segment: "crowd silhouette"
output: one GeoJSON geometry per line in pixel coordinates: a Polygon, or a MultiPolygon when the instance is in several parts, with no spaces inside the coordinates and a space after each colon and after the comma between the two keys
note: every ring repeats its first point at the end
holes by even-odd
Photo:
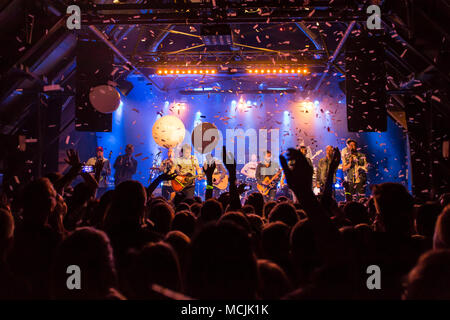
{"type": "MultiPolygon", "coordinates": [[[[243,186],[237,184],[235,160],[224,148],[224,163],[229,175],[229,190],[217,199],[212,196],[212,190],[208,190],[204,198],[185,199],[180,193],[170,202],[152,194],[161,181],[173,179],[173,175],[164,172],[147,187],[136,181],[125,181],[96,199],[98,175],[81,173],[81,165],[76,151],[68,150],[66,160],[71,169],[64,175],[55,173],[35,180],[15,192],[12,198],[2,197],[0,212],[0,299],[106,299],[110,300],[137,299],[269,299],[450,299],[450,195],[446,194],[434,202],[422,203],[414,199],[402,184],[388,183],[372,186],[371,197],[356,202],[336,203],[332,193],[333,174],[341,161],[339,150],[335,149],[324,193],[317,197],[312,190],[312,168],[299,150],[291,149],[279,158],[288,185],[295,195],[295,202],[283,197],[266,202],[260,193],[254,192],[241,202],[243,186]],[[81,290],[72,290],[67,287],[68,265],[78,265],[81,271],[81,290]],[[381,289],[369,290],[367,267],[377,265],[381,272],[381,289]],[[79,174],[84,180],[72,188],[71,184],[79,174]]],[[[204,170],[208,181],[212,181],[214,163],[204,170]]],[[[95,172],[101,171],[101,163],[95,165],[95,172]]]]}

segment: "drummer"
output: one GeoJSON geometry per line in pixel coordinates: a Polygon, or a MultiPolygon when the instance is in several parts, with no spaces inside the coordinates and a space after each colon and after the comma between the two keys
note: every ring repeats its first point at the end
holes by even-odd
{"type": "Polygon", "coordinates": [[[257,158],[257,154],[252,154],[250,158],[250,161],[246,164],[244,166],[241,170],[241,174],[243,174],[246,178],[246,183],[248,184],[252,187],[251,190],[256,190],[256,175],[255,177],[256,172],[256,168],[258,164],[257,158]]]}

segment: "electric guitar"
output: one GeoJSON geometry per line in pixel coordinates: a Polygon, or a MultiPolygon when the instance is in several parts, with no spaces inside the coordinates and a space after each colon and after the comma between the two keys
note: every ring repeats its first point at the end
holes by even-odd
{"type": "Polygon", "coordinates": [[[265,177],[261,185],[259,182],[257,185],[257,189],[262,195],[266,196],[272,188],[273,189],[276,185],[275,179],[276,181],[280,176],[282,172],[282,169],[280,169],[276,174],[271,177],[273,178],[265,177]]]}

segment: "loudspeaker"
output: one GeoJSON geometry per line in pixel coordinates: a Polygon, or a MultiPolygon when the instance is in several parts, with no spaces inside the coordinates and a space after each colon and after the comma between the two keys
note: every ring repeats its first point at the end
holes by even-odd
{"type": "Polygon", "coordinates": [[[386,90],[386,71],[384,63],[384,34],[380,33],[370,33],[364,30],[358,30],[352,32],[346,43],[346,81],[347,121],[349,132],[363,132],[386,131],[387,127],[386,90]]]}
{"type": "Polygon", "coordinates": [[[77,46],[77,53],[76,60],[77,64],[76,79],[76,100],[75,125],[77,131],[106,132],[112,131],[112,114],[103,114],[94,109],[89,100],[89,93],[92,88],[99,85],[106,85],[111,78],[111,74],[113,70],[114,53],[102,42],[78,39],[77,46]]]}

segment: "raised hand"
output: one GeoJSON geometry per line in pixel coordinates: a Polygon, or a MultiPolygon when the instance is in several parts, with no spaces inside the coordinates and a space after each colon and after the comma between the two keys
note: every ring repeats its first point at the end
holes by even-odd
{"type": "Polygon", "coordinates": [[[227,153],[226,148],[226,146],[223,146],[223,162],[229,174],[229,179],[231,180],[236,179],[236,162],[232,153],[231,152],[227,153]]]}
{"type": "Polygon", "coordinates": [[[285,175],[288,186],[292,190],[297,194],[301,194],[305,192],[311,192],[312,181],[313,173],[313,168],[309,164],[307,160],[303,154],[298,149],[289,148],[287,152],[287,160],[284,155],[280,155],[279,159],[285,175]],[[293,164],[290,168],[288,164],[288,160],[292,162],[293,164]]]}
{"type": "Polygon", "coordinates": [[[68,149],[66,152],[67,159],[64,159],[65,162],[74,168],[79,167],[81,168],[81,164],[78,153],[76,150],[72,149],[68,149]]]}
{"type": "Polygon", "coordinates": [[[206,169],[204,166],[203,170],[208,180],[211,179],[212,182],[212,177],[214,172],[216,168],[216,164],[214,160],[211,164],[206,163],[206,169]]]}
{"type": "Polygon", "coordinates": [[[334,150],[332,160],[330,164],[330,171],[334,174],[338,168],[341,161],[341,155],[340,151],[338,147],[335,147],[334,150]]]}

